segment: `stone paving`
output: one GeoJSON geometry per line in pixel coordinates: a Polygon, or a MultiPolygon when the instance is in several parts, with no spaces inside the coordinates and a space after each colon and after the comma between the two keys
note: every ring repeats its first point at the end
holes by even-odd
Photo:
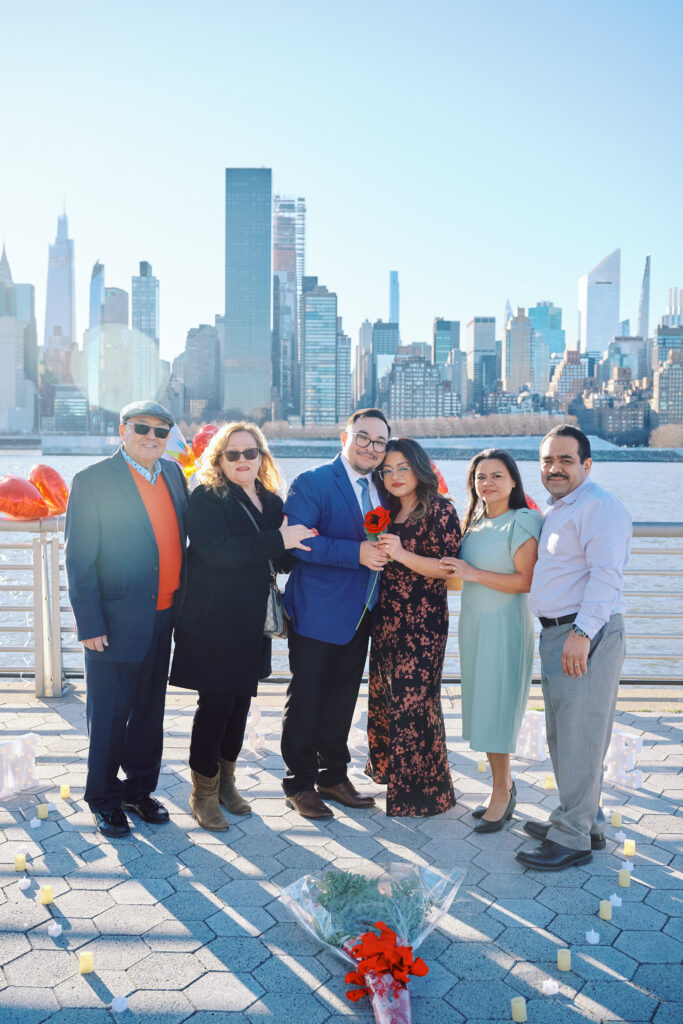
{"type": "MultiPolygon", "coordinates": [[[[631,887],[618,888],[617,873],[625,858],[608,824],[608,847],[584,867],[551,874],[524,871],[513,855],[528,840],[520,827],[526,815],[544,820],[558,795],[544,786],[551,764],[516,761],[518,805],[511,827],[495,835],[474,835],[470,812],[488,790],[488,777],[477,772],[477,757],[460,740],[459,688],[444,687],[444,708],[458,804],[449,814],[427,819],[387,819],[379,788],[363,780],[379,799],[373,811],[335,811],[334,821],[313,824],[285,808],[280,789],[279,731],[284,686],[264,683],[257,703],[263,716],[237,768],[240,787],[252,800],[253,815],[230,819],[229,833],[201,832],[189,813],[188,739],[194,704],[191,694],[168,691],[163,772],[157,794],[171,811],[172,823],[156,828],[135,821],[132,837],[112,843],[97,833],[82,798],[87,747],[82,680],[59,701],[36,700],[29,690],[0,689],[0,737],[37,732],[40,786],[11,798],[0,810],[0,1021],[4,1024],[93,1024],[110,1020],[173,1024],[230,1020],[231,1024],[324,1024],[373,1020],[367,1001],[351,1004],[345,997],[345,964],[300,929],[277,898],[281,887],[328,864],[350,869],[399,859],[467,871],[449,915],[419,949],[431,972],[411,985],[414,1024],[510,1020],[510,998],[525,995],[529,1022],[544,1024],[621,1021],[683,1024],[683,751],[676,695],[621,700],[618,721],[643,735],[643,786],[637,791],[606,786],[603,806],[623,811],[623,831],[637,842],[631,887]],[[609,923],[598,918],[599,901],[615,893],[624,900],[609,923]],[[29,889],[19,890],[13,855],[27,851],[29,889]],[[56,805],[37,830],[28,825],[42,798],[56,805]],[[572,972],[557,972],[556,950],[566,944],[572,948],[572,972]],[[93,952],[94,973],[79,975],[79,953],[93,952]],[[42,907],[38,888],[48,882],[54,886],[54,903],[42,907]],[[548,977],[559,982],[559,994],[545,997],[542,985],[548,977]],[[52,939],[46,930],[53,920],[63,925],[63,935],[52,939]],[[112,999],[127,996],[128,1009],[112,1012],[112,999]],[[588,945],[585,936],[590,928],[600,932],[599,945],[588,945]],[[59,799],[59,784],[71,785],[71,799],[59,799]]],[[[356,733],[352,779],[360,783],[364,756],[356,733]]]]}

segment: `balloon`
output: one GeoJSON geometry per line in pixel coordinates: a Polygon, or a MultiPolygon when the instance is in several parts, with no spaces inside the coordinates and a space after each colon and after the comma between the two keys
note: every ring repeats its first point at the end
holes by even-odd
{"type": "Polygon", "coordinates": [[[442,495],[448,495],[448,487],[443,476],[438,468],[434,462],[431,462],[431,467],[435,473],[437,477],[438,483],[438,493],[442,495]]]}
{"type": "Polygon", "coordinates": [[[29,480],[38,489],[49,509],[51,514],[56,515],[62,514],[66,510],[69,492],[66,483],[58,472],[53,468],[45,464],[39,464],[30,469],[29,480]]]}
{"type": "Polygon", "coordinates": [[[191,444],[191,451],[197,460],[202,455],[212,437],[218,432],[218,426],[213,424],[205,424],[195,435],[191,444]]]}
{"type": "Polygon", "coordinates": [[[49,517],[51,513],[39,490],[30,482],[15,476],[5,476],[0,479],[0,511],[14,519],[27,520],[49,517]]]}
{"type": "Polygon", "coordinates": [[[176,423],[171,430],[164,453],[164,457],[173,461],[179,464],[187,480],[196,472],[196,461],[176,423]]]}
{"type": "Polygon", "coordinates": [[[531,496],[525,493],[525,497],[526,503],[528,508],[534,510],[541,512],[541,510],[539,506],[531,496]]]}

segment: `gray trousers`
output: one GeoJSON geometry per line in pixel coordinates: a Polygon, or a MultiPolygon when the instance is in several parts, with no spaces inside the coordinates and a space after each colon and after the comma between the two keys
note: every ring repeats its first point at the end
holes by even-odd
{"type": "Polygon", "coordinates": [[[539,645],[548,745],[558,788],[560,804],[550,815],[550,827],[547,838],[574,850],[590,850],[590,834],[602,831],[599,820],[604,818],[599,809],[604,759],[610,742],[621,670],[625,652],[624,618],[617,614],[612,616],[591,641],[587,673],[578,678],[563,674],[561,660],[562,648],[571,628],[571,624],[542,629],[539,645]]]}

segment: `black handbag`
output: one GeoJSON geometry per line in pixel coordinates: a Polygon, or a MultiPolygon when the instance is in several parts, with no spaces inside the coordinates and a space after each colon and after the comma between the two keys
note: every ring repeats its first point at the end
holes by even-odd
{"type": "MultiPolygon", "coordinates": [[[[266,613],[263,630],[264,635],[274,639],[278,638],[283,639],[287,637],[287,625],[288,617],[284,607],[282,595],[277,585],[277,575],[272,561],[268,559],[270,574],[269,592],[266,607],[266,613]]],[[[240,502],[241,506],[251,520],[258,532],[262,532],[250,510],[240,502]]]]}

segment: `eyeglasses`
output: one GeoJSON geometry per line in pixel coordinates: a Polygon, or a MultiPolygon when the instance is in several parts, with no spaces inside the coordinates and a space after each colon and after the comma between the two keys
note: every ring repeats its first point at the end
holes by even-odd
{"type": "Polygon", "coordinates": [[[410,473],[412,467],[408,465],[401,465],[394,469],[389,467],[384,469],[378,470],[378,475],[383,479],[390,477],[395,473],[401,477],[406,477],[408,473],[410,473]]]}
{"type": "Polygon", "coordinates": [[[155,437],[159,439],[165,439],[168,437],[171,428],[167,427],[153,427],[143,423],[139,423],[128,423],[127,425],[131,426],[136,434],[144,436],[148,435],[152,430],[155,437]]]}
{"type": "Polygon", "coordinates": [[[244,456],[246,460],[251,461],[256,460],[261,453],[260,448],[254,447],[253,447],[239,451],[237,450],[225,450],[220,454],[225,457],[228,462],[237,462],[241,456],[244,456]]]}
{"type": "Polygon", "coordinates": [[[387,442],[383,440],[374,440],[365,433],[357,433],[353,431],[348,431],[356,440],[355,442],[359,448],[364,449],[369,448],[371,445],[375,452],[384,453],[387,447],[387,442]]]}

